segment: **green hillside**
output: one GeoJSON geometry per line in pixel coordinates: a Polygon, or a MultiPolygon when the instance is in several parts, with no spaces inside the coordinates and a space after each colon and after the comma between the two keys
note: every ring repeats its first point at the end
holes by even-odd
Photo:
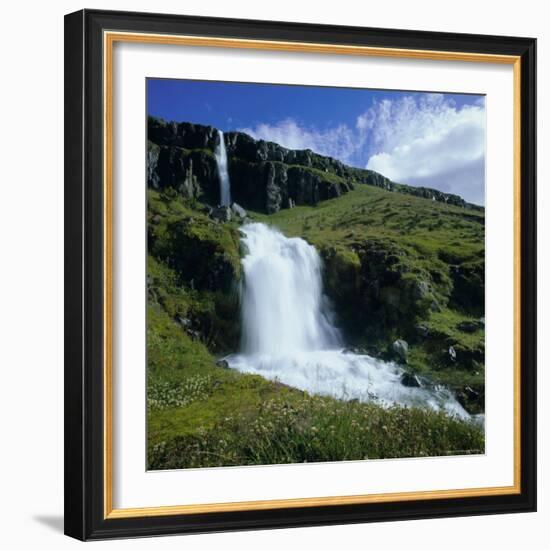
{"type": "Polygon", "coordinates": [[[447,385],[470,414],[484,413],[484,210],[433,190],[419,190],[391,182],[381,175],[348,167],[310,152],[295,152],[237,135],[228,137],[231,183],[247,216],[221,220],[212,214],[216,202],[215,129],[184,124],[183,128],[156,123],[150,132],[148,210],[148,467],[153,469],[439,455],[484,452],[484,431],[477,425],[424,409],[384,408],[374,403],[347,402],[307,394],[276,382],[230,370],[220,359],[239,349],[241,323],[239,301],[242,249],[239,226],[248,221],[258,221],[278,227],[286,236],[300,236],[315,246],[323,259],[324,286],[346,340],[346,346],[383,359],[396,361],[425,383],[447,385]],[[396,355],[392,343],[402,339],[409,346],[406,355],[396,355]]]}

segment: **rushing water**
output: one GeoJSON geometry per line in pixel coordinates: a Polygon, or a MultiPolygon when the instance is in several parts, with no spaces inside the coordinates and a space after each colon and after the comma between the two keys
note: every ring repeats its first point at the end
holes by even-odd
{"type": "Polygon", "coordinates": [[[301,238],[289,238],[264,224],[254,223],[243,226],[243,242],[248,252],[243,259],[244,281],[242,300],[243,335],[240,353],[226,357],[230,367],[242,372],[257,374],[314,394],[327,395],[340,399],[374,400],[383,405],[395,404],[425,406],[446,411],[465,419],[468,415],[450,392],[442,387],[406,387],[401,382],[402,368],[393,362],[385,362],[364,354],[348,353],[344,350],[341,335],[333,322],[331,310],[322,288],[321,260],[314,247],[301,238]]]}
{"type": "Polygon", "coordinates": [[[218,168],[220,184],[220,205],[225,206],[231,206],[231,197],[230,182],[228,170],[228,165],[226,149],[223,132],[218,129],[219,139],[219,143],[216,149],[215,154],[218,168]]]}

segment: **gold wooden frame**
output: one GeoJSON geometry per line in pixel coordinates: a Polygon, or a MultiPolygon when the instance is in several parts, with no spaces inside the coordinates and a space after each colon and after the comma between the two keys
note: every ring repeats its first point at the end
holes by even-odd
{"type": "Polygon", "coordinates": [[[519,56],[355,46],[260,40],[105,31],[103,35],[104,108],[104,206],[104,378],[104,519],[147,517],[219,512],[242,511],[390,502],[521,494],[521,458],[520,389],[521,373],[520,344],[521,340],[520,325],[520,269],[521,265],[520,232],[521,208],[520,199],[521,177],[521,117],[521,65],[519,56]],[[112,351],[112,269],[113,238],[112,227],[113,201],[113,163],[112,152],[113,116],[113,48],[116,42],[123,42],[264,50],[294,52],[436,60],[505,64],[513,65],[514,100],[514,327],[514,484],[510,486],[339,496],[202,504],[117,509],[113,509],[112,432],[112,376],[113,372],[112,351]]]}

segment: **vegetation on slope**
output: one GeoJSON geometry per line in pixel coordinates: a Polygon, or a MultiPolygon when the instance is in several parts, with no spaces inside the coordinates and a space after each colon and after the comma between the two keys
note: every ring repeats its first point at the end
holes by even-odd
{"type": "MultiPolygon", "coordinates": [[[[215,128],[185,123],[169,123],[150,117],[148,139],[148,305],[147,328],[148,356],[148,467],[153,469],[383,458],[484,452],[484,434],[480,426],[428,410],[379,407],[376,403],[345,402],[307,394],[275,382],[229,370],[218,359],[239,349],[240,331],[239,295],[242,251],[238,221],[220,222],[209,215],[220,194],[215,155],[220,136],[215,128]]],[[[484,412],[484,210],[454,195],[398,184],[375,172],[347,166],[338,161],[309,151],[293,151],[234,131],[225,135],[234,199],[247,209],[249,218],[273,225],[289,236],[301,236],[317,247],[324,261],[324,284],[347,340],[346,344],[378,357],[400,361],[419,378],[449,386],[471,414],[484,412]],[[392,343],[403,339],[408,345],[406,356],[396,356],[392,343]]]]}
{"type": "Polygon", "coordinates": [[[403,339],[409,343],[408,367],[414,372],[451,387],[467,409],[474,413],[484,411],[484,213],[412,196],[390,192],[370,186],[360,186],[341,197],[320,203],[314,207],[300,206],[270,215],[254,214],[254,218],[277,227],[289,236],[301,236],[317,247],[325,262],[325,288],[332,299],[350,346],[365,347],[372,354],[388,358],[393,340],[403,339]]]}
{"type": "Polygon", "coordinates": [[[151,302],[148,309],[148,469],[159,469],[366,459],[477,453],[484,452],[483,431],[476,425],[451,418],[442,413],[426,410],[396,407],[385,409],[375,404],[344,402],[325,397],[311,396],[298,390],[252,375],[242,374],[216,365],[215,359],[201,339],[192,337],[157,303],[151,302]]]}
{"type": "MultiPolygon", "coordinates": [[[[149,190],[148,221],[148,467],[153,469],[232,465],[322,461],[474,453],[484,452],[483,429],[429,410],[378,407],[377,403],[344,402],[325,397],[314,396],[260,377],[238,373],[216,363],[220,356],[238,349],[240,324],[238,301],[241,250],[237,222],[217,223],[208,216],[206,207],[197,200],[186,198],[169,187],[161,192],[149,190]]],[[[441,270],[441,283],[430,291],[441,306],[441,311],[429,311],[429,331],[439,339],[454,338],[466,347],[475,348],[483,339],[481,334],[460,332],[457,328],[460,321],[476,317],[449,307],[452,284],[444,282],[448,265],[439,256],[441,250],[449,250],[445,239],[459,240],[458,231],[473,231],[469,224],[461,229],[460,217],[465,210],[363,186],[343,197],[311,207],[296,207],[271,216],[251,214],[253,218],[275,224],[288,235],[301,235],[317,245],[325,258],[327,285],[343,323],[352,321],[353,311],[346,312],[346,289],[362,285],[363,245],[373,240],[383,248],[392,244],[405,278],[429,275],[435,269],[441,270]],[[427,216],[438,207],[444,221],[436,230],[418,224],[403,233],[399,225],[407,226],[415,209],[427,216]],[[402,223],[386,224],[387,204],[402,218],[402,223]],[[410,210],[393,200],[421,201],[410,210]],[[425,231],[433,237],[424,243],[421,231],[425,231]],[[438,268],[430,267],[432,258],[438,260],[438,268]]],[[[446,375],[448,383],[476,383],[475,372],[457,370],[455,365],[431,365],[429,347],[411,345],[409,367],[428,374],[446,375]]],[[[375,346],[379,353],[388,345],[381,332],[370,331],[368,310],[364,312],[365,325],[353,337],[353,343],[375,346]]],[[[469,244],[463,238],[454,251],[460,261],[477,262],[474,234],[469,244]]]]}

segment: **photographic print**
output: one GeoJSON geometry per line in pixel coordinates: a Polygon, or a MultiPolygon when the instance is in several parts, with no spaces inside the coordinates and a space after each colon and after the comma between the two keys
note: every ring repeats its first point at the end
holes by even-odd
{"type": "Polygon", "coordinates": [[[147,79],[147,308],[147,399],[148,433],[147,466],[150,470],[459,455],[484,453],[484,270],[485,105],[483,96],[383,90],[182,80],[147,79]]]}
{"type": "Polygon", "coordinates": [[[84,540],[536,511],[536,39],[125,12],[83,10],[65,16],[65,305],[64,392],[65,534],[84,540]]]}

